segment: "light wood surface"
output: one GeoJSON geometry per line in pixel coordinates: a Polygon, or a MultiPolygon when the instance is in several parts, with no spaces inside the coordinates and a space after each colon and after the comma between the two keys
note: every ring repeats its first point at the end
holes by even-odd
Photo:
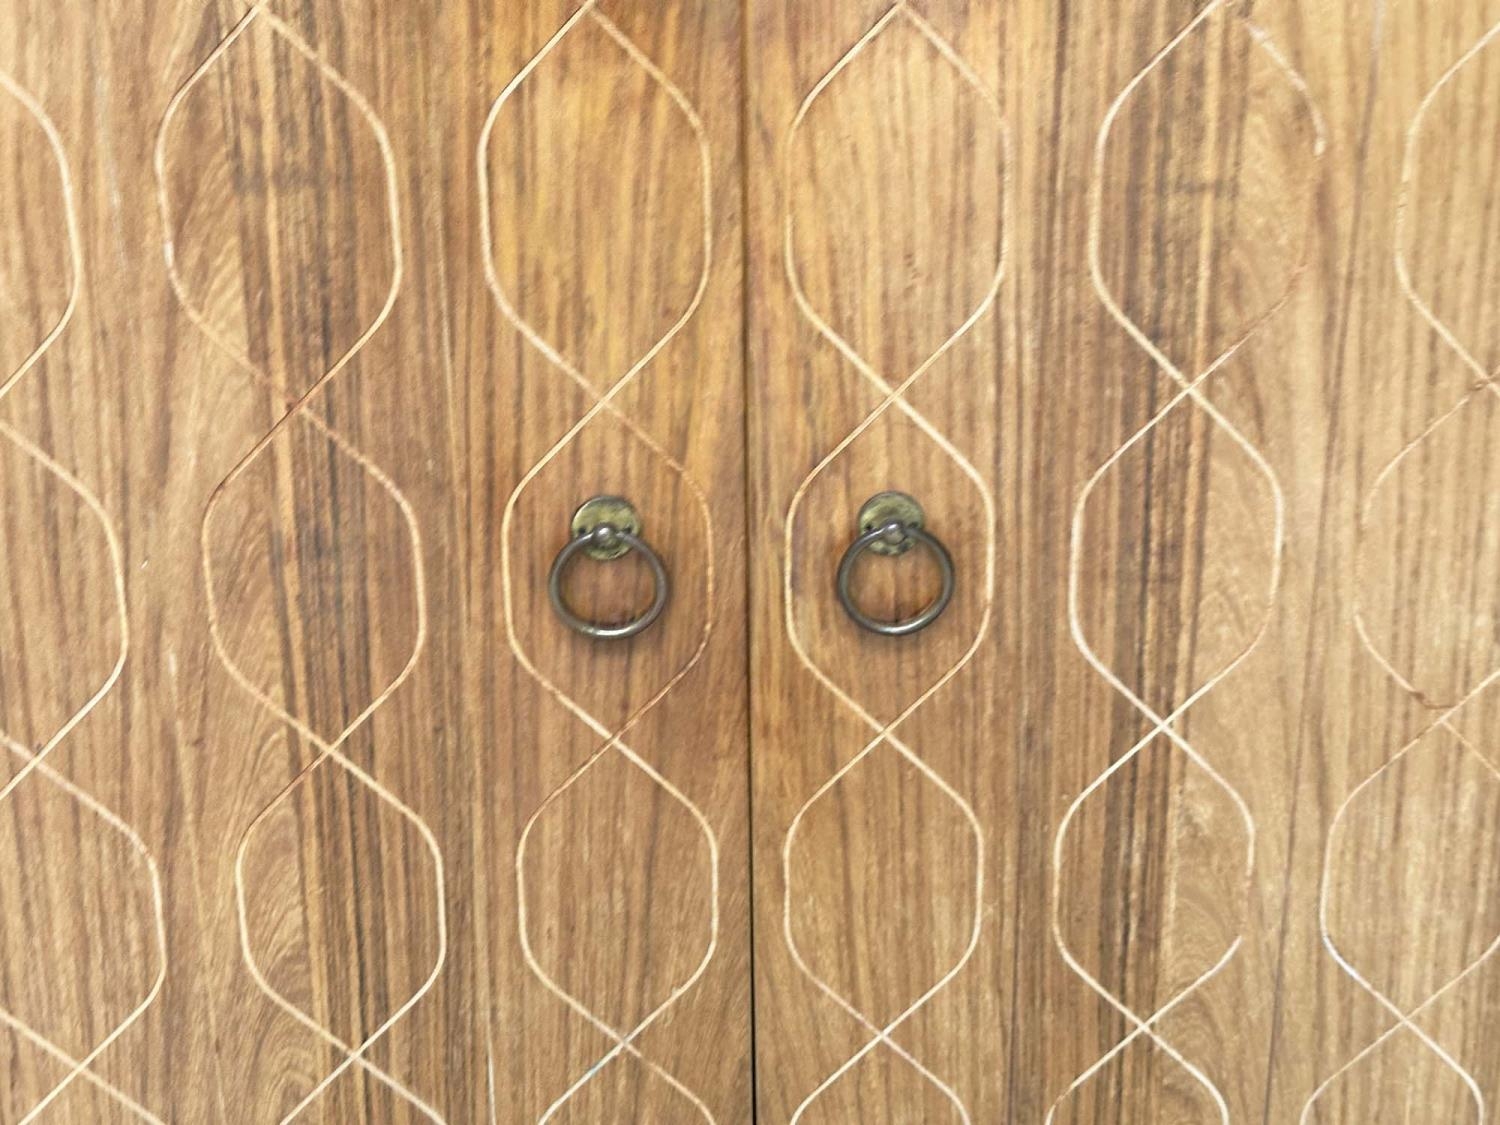
{"type": "MultiPolygon", "coordinates": [[[[1495,960],[1500,780],[1492,727],[1497,573],[1496,400],[1500,36],[1443,79],[1500,19],[1496,4],[1000,4],[752,0],[747,25],[752,533],[753,806],[758,1117],[765,1122],[1478,1122],[1500,1099],[1495,960]],[[957,558],[960,592],[932,630],[900,642],[859,634],[833,602],[833,572],[861,501],[882,487],[914,493],[957,558]],[[1003,256],[998,296],[985,287],[1003,256]]],[[[866,605],[893,616],[921,606],[935,582],[910,556],[862,568],[866,605]]]]}
{"type": "MultiPolygon", "coordinates": [[[[0,1101],[0,1122],[906,1122],[1479,1124],[1500,1105],[1500,751],[1499,567],[1500,1],[1008,4],[939,0],[538,0],[501,4],[0,0],[0,1101]],[[545,604],[546,573],[577,503],[600,491],[629,495],[675,581],[667,616],[638,641],[605,646],[568,635],[545,604]],[[862,635],[836,606],[832,578],[862,500],[886,487],[912,492],[955,557],[959,590],[937,626],[903,641],[862,635]]],[[[855,592],[874,614],[910,613],[937,588],[931,558],[864,559],[855,592]]],[[[575,605],[614,618],[650,596],[645,569],[631,560],[570,573],[575,605]]]]}
{"type": "MultiPolygon", "coordinates": [[[[5,0],[0,23],[0,370],[16,371],[77,294],[71,319],[0,404],[0,726],[7,740],[0,841],[0,1120],[225,1122],[320,1121],[551,1121],[750,1120],[740,229],[738,12],[719,3],[613,4],[568,23],[577,5],[338,3],[51,3],[5,0]],[[629,495],[676,580],[667,615],[642,639],[611,647],[569,635],[546,606],[546,572],[578,503],[598,491],[629,495]]],[[[643,566],[577,566],[567,588],[580,609],[620,618],[650,593],[643,566]]]]}

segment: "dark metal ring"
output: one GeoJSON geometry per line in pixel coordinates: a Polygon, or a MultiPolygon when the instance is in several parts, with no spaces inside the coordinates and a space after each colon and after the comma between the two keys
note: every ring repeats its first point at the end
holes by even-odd
{"type": "Polygon", "coordinates": [[[838,599],[849,617],[863,629],[885,636],[906,636],[924,629],[941,615],[951,600],[955,587],[955,573],[952,559],[943,542],[920,526],[893,521],[872,528],[859,535],[846,550],[839,565],[836,584],[838,599]],[[936,598],[916,615],[894,622],[877,620],[864,613],[855,603],[849,587],[854,567],[860,555],[867,549],[880,542],[907,542],[914,541],[927,547],[938,560],[941,578],[941,588],[936,598]]]}
{"type": "Polygon", "coordinates": [[[645,541],[629,531],[604,523],[571,539],[556,556],[549,573],[548,592],[553,609],[568,627],[585,636],[602,639],[622,639],[637,635],[654,623],[666,606],[669,595],[669,578],[661,558],[645,541]],[[579,617],[568,605],[562,591],[562,580],[567,566],[576,554],[589,548],[612,548],[623,544],[625,548],[638,551],[650,567],[654,582],[654,599],[649,608],[639,615],[619,625],[608,625],[579,617]]]}

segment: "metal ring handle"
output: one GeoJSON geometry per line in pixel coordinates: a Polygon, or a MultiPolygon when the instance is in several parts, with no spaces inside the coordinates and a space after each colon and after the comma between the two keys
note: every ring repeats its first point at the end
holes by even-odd
{"type": "Polygon", "coordinates": [[[847,548],[839,564],[836,586],[839,601],[850,618],[863,629],[884,636],[906,636],[917,632],[928,626],[942,614],[951,600],[955,589],[955,572],[951,556],[943,543],[920,525],[892,520],[863,532],[847,548]],[[877,620],[864,613],[855,602],[849,587],[854,567],[861,554],[876,544],[914,541],[927,547],[938,560],[942,586],[936,598],[916,615],[894,622],[877,620]]]}
{"type": "Polygon", "coordinates": [[[574,536],[556,555],[549,574],[548,591],[553,610],[568,627],[585,636],[601,639],[625,639],[641,633],[656,621],[666,606],[670,590],[667,572],[661,559],[651,546],[631,531],[605,522],[574,536]],[[649,608],[639,615],[619,625],[607,625],[578,616],[568,605],[562,591],[562,579],[569,563],[580,551],[591,549],[598,551],[618,550],[621,546],[638,551],[650,567],[654,582],[654,598],[649,608]]]}

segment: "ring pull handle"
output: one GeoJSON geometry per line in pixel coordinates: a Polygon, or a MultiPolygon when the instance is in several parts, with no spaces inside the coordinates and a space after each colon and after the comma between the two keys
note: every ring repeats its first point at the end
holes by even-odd
{"type": "Polygon", "coordinates": [[[924,527],[924,513],[917,501],[906,493],[887,491],[874,495],[861,507],[858,517],[858,535],[845,551],[838,568],[836,586],[839,602],[852,620],[863,629],[884,636],[906,636],[924,629],[942,614],[951,600],[955,589],[955,573],[952,559],[944,544],[924,527]],[[913,616],[893,622],[878,620],[867,615],[856,603],[850,590],[850,583],[855,564],[865,551],[886,557],[903,554],[919,543],[936,556],[941,578],[941,591],[926,607],[913,616]]]}
{"type": "Polygon", "coordinates": [[[630,502],[617,496],[602,495],[591,498],[578,508],[571,520],[572,539],[557,553],[550,570],[548,584],[549,599],[556,614],[569,628],[585,636],[601,639],[624,639],[640,634],[656,621],[666,606],[670,590],[668,574],[659,555],[641,536],[642,525],[638,512],[630,502]],[[607,624],[580,617],[570,608],[562,591],[563,577],[571,561],[581,552],[598,561],[612,561],[636,550],[651,570],[654,583],[653,602],[643,613],[620,624],[607,624]]]}

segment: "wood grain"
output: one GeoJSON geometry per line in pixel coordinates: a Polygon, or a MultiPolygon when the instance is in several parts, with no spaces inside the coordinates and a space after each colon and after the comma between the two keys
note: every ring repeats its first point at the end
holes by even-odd
{"type": "MultiPolygon", "coordinates": [[[[71,174],[71,200],[34,113],[0,93],[0,367],[12,372],[67,305],[67,206],[80,228],[79,304],[69,326],[0,405],[0,727],[17,752],[0,777],[11,778],[105,679],[130,629],[123,675],[46,759],[0,801],[0,1119],[78,1122],[280,1120],[513,1122],[631,1120],[750,1120],[742,431],[738,16],[729,5],[607,3],[571,26],[481,131],[506,84],[566,25],[577,5],[225,4],[27,4],[0,6],[0,66],[54,121],[71,174]],[[635,643],[596,645],[567,634],[545,605],[545,575],[579,501],[606,490],[631,496],[677,581],[666,617],[635,643]],[[107,526],[118,535],[127,613],[114,606],[107,526]],[[155,949],[150,861],[160,870],[166,949],[155,949]],[[689,318],[627,385],[610,391],[687,309],[689,318]],[[119,1028],[118,1038],[69,1081],[76,1062],[119,1028]],[[139,841],[86,805],[85,797],[116,813],[139,841]],[[487,285],[487,257],[514,316],[487,285]]],[[[648,590],[629,561],[574,570],[568,592],[582,609],[622,617],[648,590]]]]}
{"type": "MultiPolygon", "coordinates": [[[[1482,1026],[1496,1011],[1493,794],[1494,447],[1495,45],[1476,52],[1437,92],[1412,142],[1403,229],[1397,230],[1409,131],[1425,97],[1500,18],[1494,5],[1129,4],[1108,6],[753,0],[747,23],[752,535],[765,546],[752,573],[757,1098],[762,1121],[1472,1122],[1500,1091],[1500,1063],[1482,1026]],[[860,501],[880,487],[917,494],[958,560],[959,596],[930,632],[899,642],[857,633],[833,602],[832,575],[860,501]],[[900,396],[954,446],[946,452],[897,404],[859,431],[883,398],[863,367],[898,385],[974,310],[999,240],[1007,247],[1000,297],[900,396]],[[999,149],[961,65],[994,91],[1012,148],[999,149]],[[986,537],[998,544],[992,619],[984,629],[986,537]],[[955,666],[956,674],[909,715],[903,708],[955,666]]],[[[897,616],[931,595],[932,576],[880,560],[860,575],[870,608],[897,616]]]]}
{"type": "MultiPolygon", "coordinates": [[[[0,22],[0,1048],[0,1121],[98,1121],[1056,1122],[1481,1122],[1500,1099],[1496,1014],[1500,525],[1497,492],[1500,4],[1143,0],[1108,6],[871,0],[455,3],[5,3],[0,22]],[[542,591],[574,506],[598,491],[628,494],[675,578],[668,615],[636,643],[593,645],[560,629],[542,591]],[[833,602],[832,575],[863,499],[886,487],[912,492],[955,557],[959,592],[933,629],[900,642],[860,634],[833,602]]],[[[930,557],[864,560],[855,592],[875,614],[910,613],[937,589],[930,557]]],[[[649,596],[645,569],[633,562],[577,568],[568,592],[588,612],[620,617],[649,596]]]]}

